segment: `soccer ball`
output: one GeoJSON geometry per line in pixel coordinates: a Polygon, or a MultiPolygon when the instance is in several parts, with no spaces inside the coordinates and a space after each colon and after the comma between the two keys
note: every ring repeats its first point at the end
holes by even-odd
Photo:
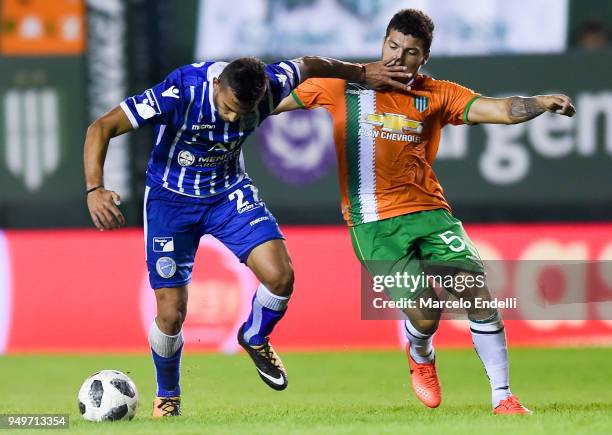
{"type": "Polygon", "coordinates": [[[80,389],[78,396],[79,411],[86,420],[98,422],[103,421],[112,421],[124,419],[130,420],[134,417],[136,409],[138,405],[138,392],[136,387],[132,380],[125,374],[119,371],[113,370],[102,370],[91,375],[85,380],[80,389]]]}

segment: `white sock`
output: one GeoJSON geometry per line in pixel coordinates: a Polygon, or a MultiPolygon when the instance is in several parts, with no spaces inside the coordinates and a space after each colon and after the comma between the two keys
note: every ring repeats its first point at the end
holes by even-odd
{"type": "Polygon", "coordinates": [[[509,369],[506,339],[503,322],[497,313],[490,318],[483,321],[474,321],[470,320],[470,327],[474,347],[484,366],[491,385],[492,395],[492,402],[493,408],[497,407],[500,401],[508,398],[511,394],[509,386],[509,369]]]}
{"type": "Polygon", "coordinates": [[[173,356],[184,342],[183,336],[181,331],[175,335],[168,335],[163,333],[159,328],[155,320],[152,323],[149,333],[149,342],[152,349],[159,355],[166,358],[173,356]]]}
{"type": "Polygon", "coordinates": [[[256,290],[256,297],[259,302],[262,306],[270,309],[276,311],[282,311],[286,309],[290,298],[274,294],[261,283],[256,290]]]}
{"type": "Polygon", "coordinates": [[[427,335],[420,332],[413,326],[409,320],[405,320],[404,324],[406,337],[410,343],[410,353],[412,358],[415,362],[420,364],[433,362],[435,355],[432,343],[433,335],[427,335]]]}

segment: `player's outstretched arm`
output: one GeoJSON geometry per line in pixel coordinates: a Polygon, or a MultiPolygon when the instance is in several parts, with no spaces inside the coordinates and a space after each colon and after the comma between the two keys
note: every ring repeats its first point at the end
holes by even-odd
{"type": "Polygon", "coordinates": [[[467,120],[472,123],[517,124],[530,120],[540,115],[545,112],[550,112],[572,117],[575,113],[575,109],[569,96],[558,94],[552,95],[541,95],[529,97],[514,96],[506,98],[501,98],[481,97],[475,100],[470,107],[467,117],[467,120]]]}
{"type": "Polygon", "coordinates": [[[134,129],[121,107],[116,107],[92,123],[88,128],[84,145],[84,166],[87,194],[87,205],[94,225],[100,230],[109,229],[116,229],[125,224],[125,219],[118,207],[120,203],[120,197],[116,192],[104,189],[103,180],[103,167],[110,139],[134,129]]]}
{"type": "Polygon", "coordinates": [[[298,66],[300,70],[301,81],[311,78],[334,78],[343,79],[350,82],[361,83],[372,89],[387,89],[392,88],[405,91],[411,90],[410,86],[406,84],[412,76],[407,67],[398,65],[386,65],[382,61],[363,64],[350,63],[330,58],[311,56],[308,56],[293,60],[298,66]]]}

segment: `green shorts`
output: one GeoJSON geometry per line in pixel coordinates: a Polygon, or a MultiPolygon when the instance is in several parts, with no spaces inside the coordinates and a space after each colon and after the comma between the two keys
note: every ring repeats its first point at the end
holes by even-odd
{"type": "MultiPolygon", "coordinates": [[[[415,275],[439,271],[449,272],[466,271],[474,273],[484,273],[484,267],[477,250],[467,235],[460,221],[443,208],[427,211],[417,212],[350,227],[352,242],[356,255],[371,275],[386,275],[406,272],[415,275]]],[[[426,284],[416,289],[412,289],[408,296],[416,296],[426,289],[426,284]]]]}

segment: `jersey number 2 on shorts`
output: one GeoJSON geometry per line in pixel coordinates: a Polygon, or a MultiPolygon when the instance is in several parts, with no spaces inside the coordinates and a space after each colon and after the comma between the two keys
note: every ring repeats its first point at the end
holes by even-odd
{"type": "MultiPolygon", "coordinates": [[[[228,195],[228,199],[231,201],[236,200],[236,207],[238,211],[242,210],[246,207],[250,205],[249,201],[244,199],[244,193],[240,188],[235,190],[228,195]]],[[[255,203],[261,202],[258,196],[258,189],[254,186],[250,184],[243,186],[249,188],[250,188],[253,193],[253,198],[255,203]]]]}

